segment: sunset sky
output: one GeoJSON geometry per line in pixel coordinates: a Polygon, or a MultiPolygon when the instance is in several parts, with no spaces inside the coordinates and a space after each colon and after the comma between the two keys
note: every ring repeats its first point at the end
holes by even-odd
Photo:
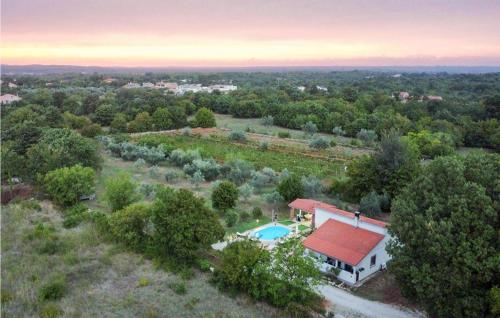
{"type": "Polygon", "coordinates": [[[341,0],[175,0],[2,0],[1,25],[2,64],[59,64],[111,66],[322,66],[441,65],[500,65],[500,1],[492,0],[341,0]]]}

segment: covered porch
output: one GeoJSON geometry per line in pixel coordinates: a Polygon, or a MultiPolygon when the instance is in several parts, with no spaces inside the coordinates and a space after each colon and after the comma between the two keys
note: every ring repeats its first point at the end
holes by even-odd
{"type": "Polygon", "coordinates": [[[360,279],[360,274],[364,269],[348,263],[326,255],[317,252],[311,251],[315,257],[315,258],[319,260],[319,268],[322,272],[327,273],[334,273],[337,279],[351,286],[356,284],[360,279]]]}
{"type": "Polygon", "coordinates": [[[288,205],[290,208],[290,220],[311,228],[314,228],[314,206],[310,200],[297,199],[292,202],[288,205]]]}

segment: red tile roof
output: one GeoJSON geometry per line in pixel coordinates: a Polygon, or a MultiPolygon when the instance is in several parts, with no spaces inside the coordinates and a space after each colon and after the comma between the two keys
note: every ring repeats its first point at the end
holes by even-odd
{"type": "Polygon", "coordinates": [[[357,265],[384,237],[383,235],[363,229],[331,219],[329,219],[303,241],[303,245],[309,249],[352,265],[357,265]]]}
{"type": "MultiPolygon", "coordinates": [[[[314,214],[315,212],[315,208],[319,208],[328,212],[333,213],[354,219],[355,216],[354,213],[342,210],[333,205],[328,204],[323,202],[310,199],[296,199],[287,206],[295,209],[299,209],[306,212],[314,214]]],[[[360,221],[383,227],[385,228],[388,224],[388,223],[370,218],[364,216],[360,216],[360,221]]]]}

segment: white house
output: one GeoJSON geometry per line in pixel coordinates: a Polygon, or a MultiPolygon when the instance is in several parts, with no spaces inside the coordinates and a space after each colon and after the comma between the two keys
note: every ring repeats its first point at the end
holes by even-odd
{"type": "Polygon", "coordinates": [[[306,88],[305,86],[298,86],[297,89],[298,90],[301,92],[304,92],[306,88]]]}
{"type": "Polygon", "coordinates": [[[22,98],[16,95],[10,94],[5,94],[0,96],[0,104],[9,104],[14,102],[21,101],[22,99],[22,98]]]}
{"type": "Polygon", "coordinates": [[[126,89],[141,88],[141,85],[138,83],[130,82],[123,86],[124,89],[126,89]]]}
{"type": "Polygon", "coordinates": [[[155,88],[155,84],[154,84],[150,82],[144,82],[143,84],[142,82],[142,87],[145,88],[155,88]]]}
{"type": "Polygon", "coordinates": [[[10,88],[16,88],[19,86],[17,84],[10,82],[8,84],[9,89],[10,88]]]}
{"type": "Polygon", "coordinates": [[[385,248],[390,238],[387,229],[387,223],[363,216],[358,212],[353,213],[339,209],[335,206],[314,200],[304,199],[297,199],[289,204],[292,213],[302,216],[306,214],[311,215],[313,232],[303,241],[303,245],[314,255],[322,260],[320,268],[323,272],[332,272],[336,269],[340,270],[336,278],[352,286],[385,267],[390,258],[385,248]]]}
{"type": "Polygon", "coordinates": [[[436,101],[441,101],[444,99],[440,96],[430,95],[424,96],[423,100],[436,101]]]}
{"type": "Polygon", "coordinates": [[[217,90],[221,92],[222,93],[227,93],[231,91],[237,90],[237,86],[235,85],[224,85],[219,84],[215,85],[212,85],[208,87],[210,90],[210,92],[217,90]]]}
{"type": "Polygon", "coordinates": [[[181,84],[183,85],[179,85],[177,90],[176,94],[181,95],[182,95],[188,92],[192,92],[194,93],[203,91],[202,85],[200,84],[181,84]]]}

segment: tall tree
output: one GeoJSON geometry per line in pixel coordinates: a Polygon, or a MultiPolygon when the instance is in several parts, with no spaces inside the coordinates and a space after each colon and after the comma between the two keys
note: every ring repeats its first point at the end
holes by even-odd
{"type": "Polygon", "coordinates": [[[394,273],[405,295],[422,303],[431,315],[437,317],[484,317],[488,311],[488,292],[500,283],[499,268],[500,263],[499,206],[500,155],[473,154],[464,159],[457,156],[440,157],[429,164],[422,172],[393,202],[390,231],[393,237],[387,249],[393,258],[389,265],[390,271],[394,273]]]}
{"type": "Polygon", "coordinates": [[[154,241],[157,252],[163,255],[175,256],[179,261],[188,262],[192,261],[200,249],[208,248],[213,243],[220,239],[224,236],[224,231],[218,219],[217,214],[205,206],[204,200],[195,196],[192,192],[184,189],[175,190],[169,189],[160,189],[157,193],[157,198],[153,204],[152,213],[152,219],[155,229],[154,241]]]}

